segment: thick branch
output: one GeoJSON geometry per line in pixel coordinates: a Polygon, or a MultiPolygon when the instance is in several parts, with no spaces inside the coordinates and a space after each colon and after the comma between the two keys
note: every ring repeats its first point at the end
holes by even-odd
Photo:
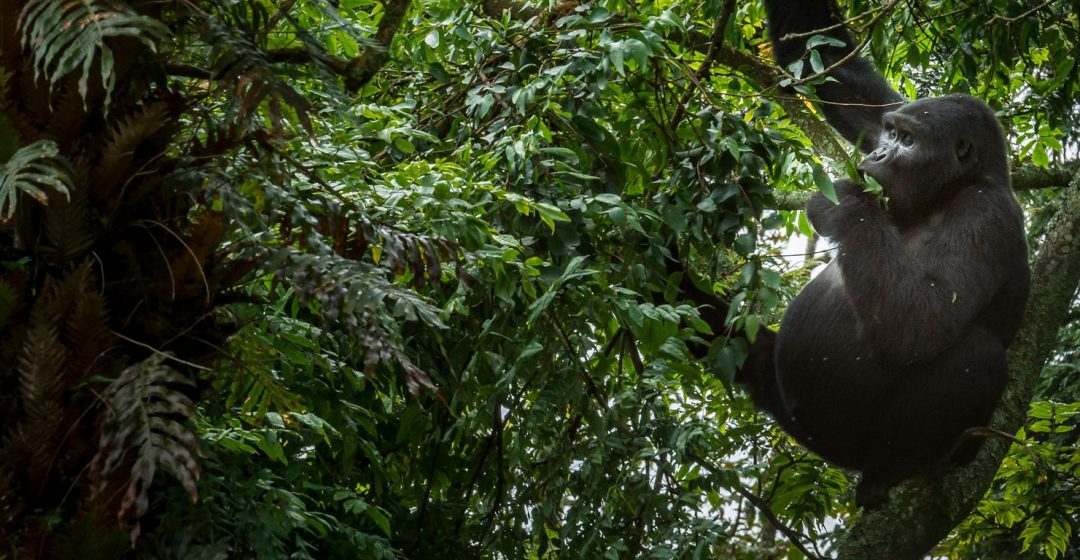
{"type": "MultiPolygon", "coordinates": [[[[844,161],[850,157],[847,149],[837,140],[836,135],[823,120],[809,113],[802,99],[787,95],[780,95],[772,97],[785,111],[794,124],[803,130],[819,153],[837,161],[844,161]]],[[[738,71],[764,89],[776,87],[783,76],[777,68],[761,59],[728,46],[720,46],[717,62],[738,71]]],[[[685,45],[695,50],[701,49],[694,33],[685,45]]]]}
{"type": "MultiPolygon", "coordinates": [[[[1045,169],[1027,166],[1016,169],[1010,174],[1013,188],[1016,192],[1046,188],[1062,188],[1069,184],[1072,177],[1070,169],[1073,165],[1067,164],[1062,168],[1045,169]]],[[[779,192],[775,194],[777,210],[802,210],[814,192],[810,191],[797,191],[795,192],[779,192]]]]}
{"type": "Polygon", "coordinates": [[[351,61],[345,71],[345,85],[347,90],[356,91],[365,86],[385,64],[389,59],[389,49],[393,38],[401,24],[412,0],[386,0],[384,4],[384,14],[380,20],[373,45],[351,61]]]}
{"type": "MultiPolygon", "coordinates": [[[[1010,441],[994,438],[988,440],[974,462],[963,467],[951,469],[932,479],[913,480],[902,485],[884,509],[864,515],[850,529],[838,546],[838,560],[908,560],[920,558],[968,515],[989,487],[1000,464],[1009,448],[1010,441]]],[[[1040,249],[1033,268],[1032,292],[1021,331],[1009,352],[1010,379],[992,422],[993,428],[1009,434],[1015,433],[1024,422],[1039,374],[1055,346],[1059,328],[1064,322],[1080,281],[1080,174],[1076,174],[1064,194],[1062,208],[1040,249]]]]}
{"type": "Polygon", "coordinates": [[[1014,191],[1019,191],[1061,187],[1069,184],[1075,171],[1075,165],[1066,164],[1065,166],[1045,169],[1029,166],[1021,167],[1013,170],[1011,174],[1011,180],[1014,191]]]}

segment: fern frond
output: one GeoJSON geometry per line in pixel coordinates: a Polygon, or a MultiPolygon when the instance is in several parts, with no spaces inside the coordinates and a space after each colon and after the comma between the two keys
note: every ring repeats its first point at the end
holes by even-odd
{"type": "Polygon", "coordinates": [[[164,103],[154,103],[143,108],[139,111],[122,119],[112,128],[109,139],[102,150],[100,158],[91,175],[93,185],[97,192],[107,192],[120,178],[125,177],[135,152],[142,142],[168,124],[168,106],[164,103]]]}
{"type": "Polygon", "coordinates": [[[65,310],[65,316],[62,323],[61,340],[69,352],[67,371],[68,381],[78,382],[105,362],[102,357],[114,340],[114,336],[108,324],[108,316],[104,299],[96,288],[93,263],[92,258],[87,258],[81,265],[73,269],[63,278],[63,289],[70,299],[65,310]]]}
{"type": "Polygon", "coordinates": [[[198,499],[197,485],[201,470],[195,458],[200,452],[196,438],[187,424],[194,414],[194,402],[177,387],[194,385],[186,377],[164,363],[164,356],[158,354],[125,369],[106,391],[104,397],[109,406],[110,413],[103,427],[93,465],[97,484],[96,495],[106,494],[108,478],[125,464],[125,459],[131,450],[136,453],[118,515],[123,516],[133,508],[135,522],[131,538],[137,538],[139,531],[138,520],[147,511],[149,504],[148,492],[159,465],[164,466],[178,479],[193,501],[198,499]]]}
{"type": "Polygon", "coordinates": [[[35,303],[30,317],[30,327],[25,337],[22,350],[18,359],[19,383],[23,417],[16,431],[15,437],[28,455],[26,471],[31,478],[33,490],[40,490],[40,483],[47,472],[50,461],[55,452],[54,439],[63,415],[61,396],[64,367],[67,353],[58,335],[63,305],[57,285],[53,284],[46,289],[46,294],[35,303]]]}
{"type": "Polygon", "coordinates": [[[366,372],[372,374],[379,363],[398,364],[406,371],[408,389],[415,394],[422,388],[434,389],[435,385],[430,376],[412,362],[402,348],[399,321],[418,321],[435,328],[445,328],[437,308],[415,292],[404,288],[389,280],[378,267],[370,263],[344,258],[332,253],[322,255],[302,252],[290,247],[273,254],[269,261],[269,268],[276,268],[279,278],[289,282],[303,304],[315,300],[328,326],[343,326],[353,335],[358,337],[366,372]]]}
{"type": "Polygon", "coordinates": [[[0,220],[9,220],[16,210],[19,192],[25,193],[44,205],[49,203],[49,196],[44,189],[50,188],[69,197],[72,184],[69,172],[70,166],[66,159],[61,156],[55,143],[49,140],[40,140],[17,150],[0,169],[0,220]]]}
{"type": "Polygon", "coordinates": [[[78,82],[78,90],[85,104],[93,60],[98,59],[100,75],[105,92],[105,107],[109,106],[115,81],[113,53],[104,41],[111,37],[129,37],[138,40],[151,50],[156,50],[156,42],[168,34],[167,28],[155,19],[138,14],[124,3],[114,0],[28,0],[20,15],[19,26],[24,48],[32,54],[36,79],[45,76],[50,83],[50,87],[75,70],[82,70],[78,82]]]}
{"type": "Polygon", "coordinates": [[[65,265],[85,255],[93,241],[85,191],[77,188],[67,200],[59,199],[48,206],[45,215],[45,233],[50,245],[41,248],[46,252],[51,262],[58,265],[65,265]]]}

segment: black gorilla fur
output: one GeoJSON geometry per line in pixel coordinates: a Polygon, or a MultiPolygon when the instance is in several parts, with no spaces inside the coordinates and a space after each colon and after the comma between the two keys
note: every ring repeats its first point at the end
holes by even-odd
{"type": "MultiPolygon", "coordinates": [[[[778,333],[760,336],[737,379],[750,386],[751,397],[801,443],[837,465],[863,471],[856,502],[872,507],[886,500],[888,488],[917,473],[930,471],[945,459],[967,461],[978,448],[978,438],[957,443],[966,428],[987,425],[1007,378],[1005,352],[1019,327],[1030,284],[1023,216],[1010,188],[1004,136],[992,110],[974,97],[956,95],[905,103],[866,59],[855,56],[831,72],[835,80],[816,87],[827,121],[868,155],[859,168],[880,182],[889,201],[887,209],[855,183],[837,181],[838,206],[817,193],[806,208],[815,229],[838,243],[837,257],[790,303],[778,333]]],[[[788,39],[784,36],[827,28],[839,21],[829,0],[765,0],[775,58],[782,67],[803,56],[808,36],[788,39]]],[[[852,38],[842,26],[824,33],[849,46],[818,48],[827,67],[851,53],[852,38]]]]}

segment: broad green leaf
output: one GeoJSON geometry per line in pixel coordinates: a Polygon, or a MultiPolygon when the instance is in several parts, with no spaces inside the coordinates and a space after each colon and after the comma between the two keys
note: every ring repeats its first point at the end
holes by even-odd
{"type": "Polygon", "coordinates": [[[838,199],[836,194],[834,185],[830,177],[820,165],[813,165],[813,178],[816,186],[825,197],[833,203],[838,204],[838,199]]]}

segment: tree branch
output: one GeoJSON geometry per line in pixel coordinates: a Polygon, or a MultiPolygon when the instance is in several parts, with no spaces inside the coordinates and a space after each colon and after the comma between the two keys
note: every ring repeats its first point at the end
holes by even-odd
{"type": "Polygon", "coordinates": [[[367,84],[389,59],[389,49],[393,38],[401,24],[412,0],[384,0],[384,13],[380,21],[376,32],[374,45],[367,48],[363,53],[351,60],[345,70],[345,86],[348,91],[355,92],[367,84]]]}
{"type": "MultiPolygon", "coordinates": [[[[1026,166],[1015,169],[1011,174],[1012,189],[1017,192],[1047,188],[1062,188],[1069,185],[1072,175],[1071,168],[1077,166],[1073,164],[1065,164],[1064,166],[1048,169],[1026,166]]],[[[781,210],[802,210],[814,192],[811,191],[787,191],[775,193],[776,209],[781,210]]]]}
{"type": "MultiPolygon", "coordinates": [[[[837,161],[847,160],[850,156],[847,149],[838,141],[836,135],[822,119],[808,112],[803,99],[787,95],[772,95],[771,97],[783,108],[794,124],[804,131],[818,153],[837,161]]],[[[782,73],[773,65],[759,58],[722,44],[716,57],[717,62],[739,72],[765,90],[773,89],[783,78],[782,73]]],[[[699,51],[703,48],[698,37],[704,35],[692,33],[683,44],[688,47],[699,51]]],[[[705,47],[707,53],[707,43],[705,47]]]]}
{"type": "MultiPolygon", "coordinates": [[[[380,20],[374,39],[374,43],[357,56],[348,60],[323,52],[319,52],[299,47],[283,48],[264,52],[263,57],[271,63],[307,64],[319,60],[326,64],[331,70],[344,77],[346,89],[351,92],[357,91],[369,82],[375,75],[389,60],[389,49],[393,38],[404,19],[412,0],[384,0],[384,14],[380,20]]],[[[166,73],[170,75],[200,79],[215,79],[215,74],[209,70],[187,64],[175,63],[167,63],[162,66],[166,73]]]]}
{"type": "Polygon", "coordinates": [[[1014,169],[1011,174],[1012,187],[1016,191],[1032,190],[1044,188],[1059,188],[1068,185],[1073,178],[1073,173],[1077,172],[1079,166],[1072,162],[1059,167],[1044,169],[1031,166],[1026,166],[1014,169]]]}
{"type": "Polygon", "coordinates": [[[734,11],[734,0],[726,0],[719,15],[716,20],[704,60],[699,67],[696,73],[696,77],[686,91],[677,106],[671,121],[670,130],[676,130],[685,112],[686,106],[695,88],[696,83],[707,76],[715,59],[716,49],[722,47],[724,30],[734,11]]]}

